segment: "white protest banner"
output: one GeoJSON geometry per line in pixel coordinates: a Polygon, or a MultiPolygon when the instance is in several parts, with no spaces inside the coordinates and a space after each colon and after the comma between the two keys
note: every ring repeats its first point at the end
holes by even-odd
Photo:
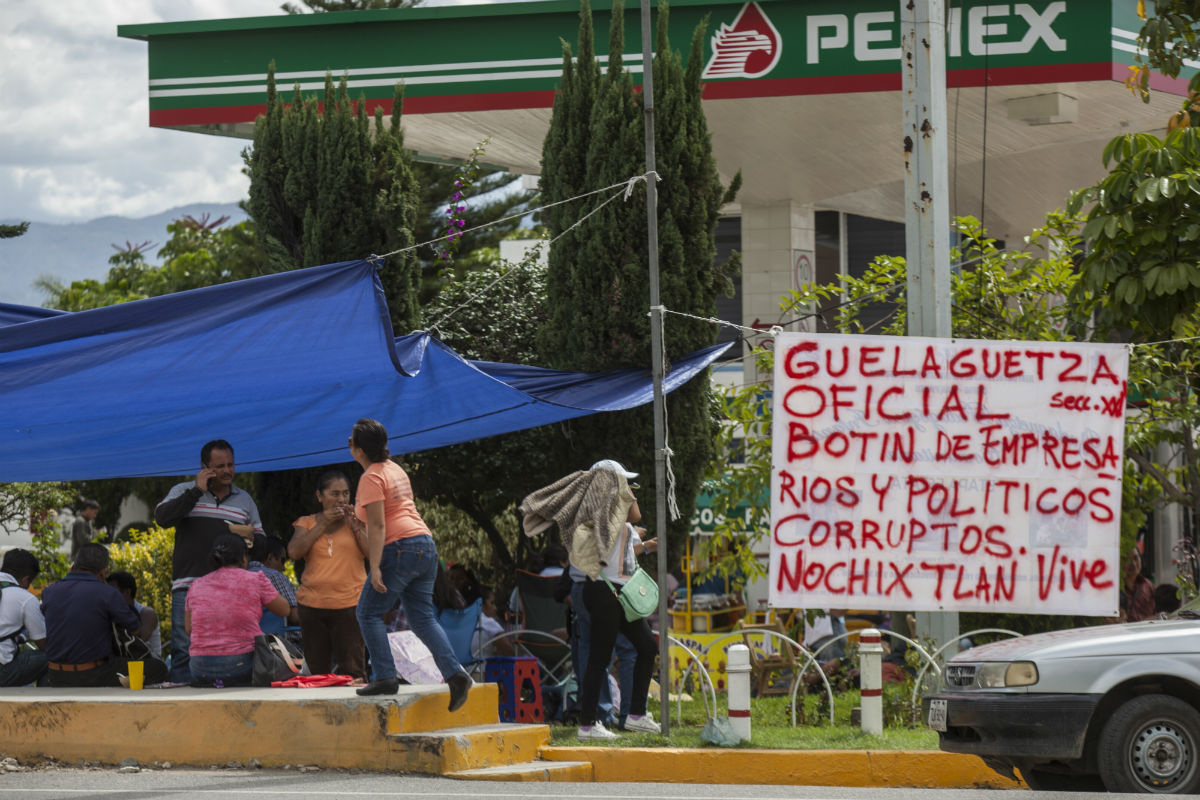
{"type": "Polygon", "coordinates": [[[1118,547],[1128,351],[1122,345],[968,340],[784,333],[777,337],[773,395],[772,533],[769,574],[772,607],[984,611],[1117,616],[1120,576],[1118,547]]]}

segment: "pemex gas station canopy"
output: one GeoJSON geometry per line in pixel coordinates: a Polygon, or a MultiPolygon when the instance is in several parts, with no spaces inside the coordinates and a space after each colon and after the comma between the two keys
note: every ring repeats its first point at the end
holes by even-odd
{"type": "MultiPolygon", "coordinates": [[[[219,135],[251,137],[255,119],[265,108],[267,66],[274,61],[280,92],[288,99],[295,84],[310,95],[321,91],[326,73],[347,79],[351,95],[390,112],[394,84],[405,83],[404,121],[407,145],[422,158],[464,159],[483,138],[491,138],[483,160],[521,173],[536,173],[561,65],[561,40],[577,48],[579,4],[551,1],[452,6],[119,26],[118,35],[148,42],[150,125],[219,135]]],[[[893,220],[903,219],[904,166],[901,136],[900,0],[763,0],[747,3],[722,0],[677,0],[670,6],[670,44],[686,53],[695,25],[708,18],[704,46],[704,102],[719,169],[725,180],[741,169],[745,180],[738,202],[755,206],[790,202],[893,220]]],[[[1134,0],[1032,0],[1023,4],[964,0],[947,9],[948,160],[952,213],[983,215],[998,236],[1021,236],[1062,203],[1069,191],[1101,178],[1100,148],[1116,134],[1143,131],[1162,133],[1168,115],[1178,109],[1187,81],[1157,78],[1151,104],[1143,104],[1124,87],[1140,24],[1134,0]]],[[[639,10],[635,2],[625,8],[625,64],[637,77],[642,72],[639,10]]],[[[610,6],[601,0],[593,2],[598,57],[607,62],[610,6]]]]}

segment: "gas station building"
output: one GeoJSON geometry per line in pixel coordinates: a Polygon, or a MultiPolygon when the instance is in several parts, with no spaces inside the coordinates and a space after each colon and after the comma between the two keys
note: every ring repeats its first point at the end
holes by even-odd
{"type": "MultiPolygon", "coordinates": [[[[900,0],[675,0],[670,9],[671,46],[686,51],[695,26],[707,17],[703,98],[719,173],[725,183],[740,169],[745,182],[736,203],[725,209],[717,239],[722,250],[740,249],[744,266],[737,297],[718,308],[722,319],[765,329],[779,320],[779,297],[802,282],[861,272],[877,254],[903,255],[905,213],[900,60],[900,0]]],[[[346,77],[351,95],[390,112],[395,83],[403,81],[405,142],[419,160],[463,160],[486,137],[485,163],[536,176],[562,62],[562,40],[577,50],[579,4],[565,0],[547,0],[119,26],[118,36],[147,41],[150,126],[249,139],[257,116],[265,110],[267,68],[274,61],[279,89],[288,98],[295,83],[308,95],[321,92],[326,74],[346,77]]],[[[1113,136],[1133,132],[1162,133],[1186,92],[1186,80],[1154,79],[1152,101],[1145,105],[1125,87],[1141,24],[1134,0],[1033,0],[1017,3],[963,0],[947,3],[947,146],[951,214],[979,216],[995,238],[1017,245],[1071,192],[1104,177],[1100,151],[1113,136]]],[[[624,63],[638,83],[642,68],[639,7],[626,6],[624,63]]],[[[601,63],[607,61],[610,5],[594,0],[595,48],[601,63]]],[[[1152,569],[1167,575],[1171,552],[1160,544],[1152,569]]]]}

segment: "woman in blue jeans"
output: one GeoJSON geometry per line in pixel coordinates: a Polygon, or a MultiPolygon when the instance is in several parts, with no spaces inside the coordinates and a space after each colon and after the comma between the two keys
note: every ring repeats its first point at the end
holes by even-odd
{"type": "Polygon", "coordinates": [[[351,455],[365,469],[356,492],[356,515],[366,524],[369,572],[357,605],[357,617],[370,658],[371,683],[357,690],[358,695],[396,694],[399,684],[383,617],[401,599],[410,629],[429,649],[450,690],[449,711],[454,712],[466,701],[472,682],[456,658],[444,631],[436,620],[432,594],[439,558],[430,531],[417,511],[408,475],[389,458],[388,434],[380,422],[361,418],[355,425],[349,440],[351,455]]]}

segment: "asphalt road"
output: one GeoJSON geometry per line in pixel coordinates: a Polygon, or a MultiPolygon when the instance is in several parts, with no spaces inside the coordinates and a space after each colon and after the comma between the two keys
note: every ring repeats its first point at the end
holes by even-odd
{"type": "Polygon", "coordinates": [[[134,774],[120,774],[114,769],[62,769],[0,773],[0,799],[137,800],[208,798],[215,800],[276,800],[336,800],[340,798],[392,798],[397,796],[413,800],[476,800],[489,797],[498,800],[683,800],[874,800],[949,800],[969,794],[973,800],[1015,800],[1033,797],[1062,800],[1103,795],[1020,792],[1009,790],[948,790],[714,785],[562,783],[520,783],[468,782],[429,777],[326,771],[304,773],[276,770],[149,770],[134,774]]]}

